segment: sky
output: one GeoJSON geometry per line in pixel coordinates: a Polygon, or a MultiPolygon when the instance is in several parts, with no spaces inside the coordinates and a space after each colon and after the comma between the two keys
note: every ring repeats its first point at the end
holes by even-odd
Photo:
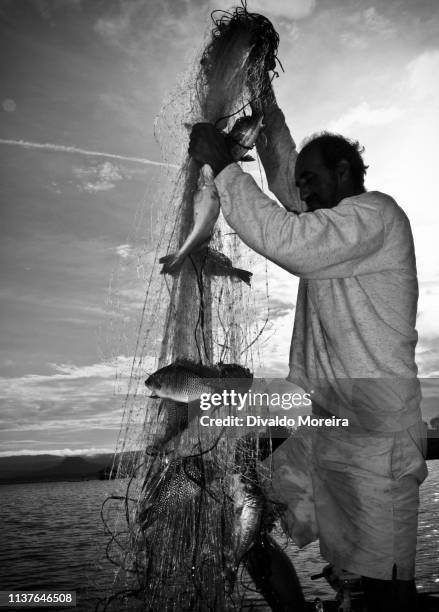
{"type": "MultiPolygon", "coordinates": [[[[55,452],[65,454],[113,450],[122,415],[122,401],[115,378],[115,362],[129,370],[132,354],[129,343],[115,339],[112,325],[134,318],[141,307],[147,270],[139,271],[138,250],[152,251],[155,237],[148,227],[148,217],[164,160],[154,135],[154,121],[162,105],[201,46],[213,8],[226,9],[235,4],[196,0],[169,0],[158,3],[147,0],[2,0],[0,7],[0,47],[2,56],[0,96],[0,295],[1,319],[0,374],[0,454],[55,452]],[[122,271],[127,290],[121,289],[117,306],[111,298],[111,282],[122,271]]],[[[391,194],[408,214],[414,232],[420,287],[417,358],[421,377],[429,377],[425,418],[438,414],[435,379],[439,372],[439,259],[437,245],[439,232],[438,177],[436,166],[439,94],[439,5],[433,0],[249,0],[248,9],[269,16],[280,35],[279,57],[285,70],[275,82],[276,94],[297,144],[316,131],[330,129],[361,141],[369,168],[365,186],[391,194]]],[[[270,297],[277,316],[263,351],[267,367],[286,371],[297,282],[273,267],[270,271],[270,297]]]]}

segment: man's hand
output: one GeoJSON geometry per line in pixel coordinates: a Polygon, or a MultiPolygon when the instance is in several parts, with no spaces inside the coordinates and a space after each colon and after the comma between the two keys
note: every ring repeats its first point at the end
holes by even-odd
{"type": "Polygon", "coordinates": [[[228,165],[234,161],[228,149],[224,136],[211,123],[198,123],[193,126],[190,138],[190,142],[188,151],[190,156],[202,165],[206,164],[210,165],[215,176],[228,165]]]}

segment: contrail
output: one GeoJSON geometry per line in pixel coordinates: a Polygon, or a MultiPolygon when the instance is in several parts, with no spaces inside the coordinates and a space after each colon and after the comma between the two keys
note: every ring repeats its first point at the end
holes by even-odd
{"type": "Polygon", "coordinates": [[[0,144],[16,146],[32,149],[39,149],[59,152],[74,153],[97,157],[101,157],[143,164],[146,165],[162,166],[176,168],[180,168],[177,165],[163,162],[159,162],[143,158],[125,156],[116,154],[96,151],[92,151],[71,146],[60,145],[48,143],[40,143],[18,140],[0,139],[0,144]]]}

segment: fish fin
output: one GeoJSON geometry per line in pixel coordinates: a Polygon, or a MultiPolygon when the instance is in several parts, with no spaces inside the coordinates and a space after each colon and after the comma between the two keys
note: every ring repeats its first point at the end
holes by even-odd
{"type": "Polygon", "coordinates": [[[223,267],[232,269],[232,263],[231,259],[221,252],[212,248],[208,247],[207,252],[207,258],[213,265],[218,264],[223,267]]]}
{"type": "Polygon", "coordinates": [[[159,263],[164,264],[159,274],[174,274],[178,272],[181,266],[182,261],[180,261],[177,253],[174,253],[164,256],[159,259],[159,263]]]}
{"type": "Polygon", "coordinates": [[[234,275],[244,282],[249,286],[251,286],[251,278],[253,274],[243,269],[235,268],[233,268],[234,275]]]}
{"type": "Polygon", "coordinates": [[[186,358],[180,358],[175,360],[172,365],[178,367],[182,367],[188,371],[192,374],[202,378],[216,378],[218,375],[218,370],[215,366],[211,366],[203,365],[202,363],[196,362],[186,358]]]}
{"type": "Polygon", "coordinates": [[[243,162],[251,162],[255,161],[255,158],[250,155],[245,155],[238,161],[243,162]]]}

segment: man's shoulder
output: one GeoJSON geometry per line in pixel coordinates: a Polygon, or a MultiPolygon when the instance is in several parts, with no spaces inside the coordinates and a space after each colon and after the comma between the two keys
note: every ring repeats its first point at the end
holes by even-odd
{"type": "Polygon", "coordinates": [[[391,196],[385,193],[378,191],[367,191],[361,194],[353,196],[342,201],[344,203],[363,208],[368,208],[375,211],[383,216],[384,219],[387,223],[393,220],[399,219],[405,222],[408,222],[407,216],[403,210],[391,196]]]}
{"type": "Polygon", "coordinates": [[[366,192],[346,198],[341,202],[361,206],[375,208],[383,208],[381,207],[392,208],[399,207],[394,199],[389,195],[385,193],[378,191],[366,191],[366,192]]]}

